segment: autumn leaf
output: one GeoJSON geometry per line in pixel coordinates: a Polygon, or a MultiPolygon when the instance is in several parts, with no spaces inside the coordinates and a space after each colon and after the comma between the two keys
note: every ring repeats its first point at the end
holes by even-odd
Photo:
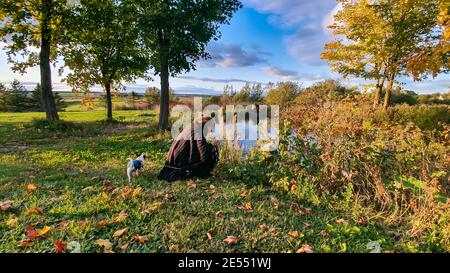
{"type": "Polygon", "coordinates": [[[18,244],[19,247],[28,247],[32,245],[33,244],[31,240],[32,239],[26,238],[24,239],[22,239],[18,244]]]}
{"type": "Polygon", "coordinates": [[[112,252],[112,244],[109,240],[105,239],[99,239],[95,241],[96,244],[103,248],[105,253],[109,253],[112,252]]]}
{"type": "Polygon", "coordinates": [[[307,244],[304,244],[301,248],[297,250],[297,253],[313,253],[313,247],[307,244]]]}
{"type": "Polygon", "coordinates": [[[252,210],[252,206],[251,202],[247,202],[245,206],[237,206],[238,209],[246,211],[250,211],[252,210]]]}
{"type": "Polygon", "coordinates": [[[9,207],[10,209],[13,203],[13,201],[9,200],[4,201],[0,202],[0,211],[5,211],[9,209],[9,207]]]}
{"type": "Polygon", "coordinates": [[[24,214],[28,216],[33,215],[37,215],[42,214],[43,210],[43,209],[38,207],[34,207],[30,209],[26,209],[24,212],[24,214]]]}
{"type": "Polygon", "coordinates": [[[325,230],[321,230],[323,231],[320,231],[319,236],[323,237],[324,238],[328,236],[328,234],[325,230]]]}
{"type": "Polygon", "coordinates": [[[209,229],[207,232],[207,234],[208,240],[212,240],[213,236],[212,238],[212,231],[213,233],[212,229],[209,229]]]}
{"type": "Polygon", "coordinates": [[[310,208],[305,208],[304,213],[305,211],[305,215],[310,215],[312,213],[312,209],[310,208]]]}
{"type": "Polygon", "coordinates": [[[290,187],[290,192],[294,193],[294,191],[295,193],[298,187],[298,183],[296,181],[292,181],[290,187]]]}
{"type": "Polygon", "coordinates": [[[28,184],[27,185],[27,190],[30,192],[32,192],[36,190],[37,188],[35,184],[31,183],[30,183],[28,184]]]}
{"type": "Polygon", "coordinates": [[[143,210],[142,215],[147,215],[151,214],[160,208],[162,204],[161,202],[156,202],[152,204],[150,204],[152,205],[143,210]]]}
{"type": "Polygon", "coordinates": [[[140,188],[139,186],[138,188],[134,189],[131,196],[132,196],[133,199],[139,196],[142,190],[141,186],[140,188]]]}
{"type": "Polygon", "coordinates": [[[367,223],[366,219],[363,217],[362,217],[358,220],[358,224],[361,225],[366,225],[367,223]]]}
{"type": "Polygon", "coordinates": [[[187,183],[187,187],[190,188],[195,189],[197,186],[198,185],[191,180],[190,179],[187,183]]]}
{"type": "Polygon", "coordinates": [[[140,244],[144,244],[147,240],[148,242],[148,238],[145,236],[135,236],[134,235],[133,240],[140,243],[140,244]]]}
{"type": "Polygon", "coordinates": [[[127,234],[128,232],[128,228],[123,228],[125,229],[116,230],[118,231],[114,232],[113,237],[121,237],[127,234]]]}
{"type": "Polygon", "coordinates": [[[66,251],[67,247],[67,242],[65,241],[60,240],[56,240],[53,242],[55,246],[55,252],[57,253],[61,253],[66,251]]]}
{"type": "Polygon", "coordinates": [[[47,226],[43,226],[45,227],[40,230],[38,230],[38,237],[42,237],[46,236],[47,233],[51,231],[51,227],[47,226]]]}
{"type": "Polygon", "coordinates": [[[126,250],[128,248],[129,244],[130,243],[124,243],[126,244],[122,244],[118,246],[121,250],[126,250]]]}
{"type": "Polygon", "coordinates": [[[261,224],[260,223],[259,228],[263,230],[267,229],[267,225],[265,224],[261,224]]]}
{"type": "Polygon", "coordinates": [[[299,236],[299,232],[296,230],[292,230],[294,231],[291,231],[287,234],[294,238],[297,238],[299,236]]]}
{"type": "Polygon", "coordinates": [[[307,222],[303,222],[302,224],[307,228],[310,228],[312,225],[311,224],[307,222]]]}
{"type": "Polygon", "coordinates": [[[246,198],[247,196],[247,191],[245,191],[241,193],[240,196],[242,198],[246,198]]]}
{"type": "Polygon", "coordinates": [[[348,223],[345,219],[341,218],[339,219],[338,220],[337,218],[336,223],[341,224],[348,224],[348,223]]]}
{"type": "Polygon", "coordinates": [[[234,236],[226,236],[228,237],[223,240],[226,244],[230,245],[237,244],[239,240],[234,236]]]}
{"type": "Polygon", "coordinates": [[[31,240],[34,240],[40,238],[47,236],[45,235],[52,229],[48,226],[45,226],[45,227],[39,230],[35,230],[32,226],[28,226],[24,228],[24,232],[27,233],[27,237],[31,240]]]}
{"type": "Polygon", "coordinates": [[[15,216],[11,216],[13,217],[9,217],[11,218],[7,220],[6,225],[11,228],[16,228],[18,227],[19,219],[15,216]]]}
{"type": "Polygon", "coordinates": [[[222,217],[222,212],[221,211],[217,211],[215,214],[215,217],[218,218],[222,217]]]}
{"type": "Polygon", "coordinates": [[[123,211],[121,211],[118,216],[112,219],[112,222],[114,223],[123,222],[126,218],[127,220],[128,214],[123,211]]]}
{"type": "Polygon", "coordinates": [[[104,220],[100,220],[98,223],[99,229],[102,229],[106,226],[107,222],[107,221],[103,219],[104,220]]]}

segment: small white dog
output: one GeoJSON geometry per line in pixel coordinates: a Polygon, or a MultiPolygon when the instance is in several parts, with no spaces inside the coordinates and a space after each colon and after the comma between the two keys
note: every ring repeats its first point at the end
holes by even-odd
{"type": "Polygon", "coordinates": [[[127,167],[127,174],[129,182],[131,182],[131,177],[133,173],[136,173],[137,176],[139,176],[139,170],[143,168],[143,164],[146,159],[146,155],[144,154],[142,154],[134,160],[130,158],[126,159],[129,161],[127,167]]]}

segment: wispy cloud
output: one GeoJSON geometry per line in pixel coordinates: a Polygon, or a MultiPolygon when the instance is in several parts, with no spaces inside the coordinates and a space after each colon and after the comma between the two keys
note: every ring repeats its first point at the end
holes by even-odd
{"type": "Polygon", "coordinates": [[[299,73],[296,71],[291,70],[283,69],[276,67],[267,66],[262,68],[262,71],[268,75],[276,76],[280,78],[285,81],[312,81],[321,80],[325,78],[325,76],[319,73],[313,74],[315,73],[299,73]]]}
{"type": "Polygon", "coordinates": [[[243,0],[244,5],[251,7],[261,13],[269,14],[269,21],[272,25],[280,27],[293,27],[307,19],[310,20],[322,20],[324,15],[328,13],[336,4],[336,0],[321,0],[317,1],[305,0],[278,0],[274,1],[264,0],[243,0]]]}
{"type": "Polygon", "coordinates": [[[332,23],[334,14],[339,10],[335,0],[322,0],[318,1],[304,0],[279,0],[275,1],[259,0],[245,0],[244,4],[255,9],[259,12],[264,14],[268,14],[270,23],[276,27],[296,30],[295,34],[285,36],[283,41],[289,54],[296,58],[299,64],[315,66],[326,65],[320,58],[320,54],[323,50],[324,46],[331,38],[330,32],[326,27],[332,23]]]}
{"type": "Polygon", "coordinates": [[[178,76],[177,78],[181,79],[190,80],[195,80],[204,82],[223,83],[259,83],[259,82],[240,79],[231,78],[225,79],[212,78],[204,77],[185,76],[184,76],[178,76]]]}
{"type": "Polygon", "coordinates": [[[206,67],[219,67],[224,68],[247,67],[252,66],[268,62],[266,59],[271,54],[258,49],[254,47],[250,50],[245,50],[242,46],[234,44],[230,44],[210,43],[207,48],[207,52],[211,55],[211,59],[200,61],[199,65],[206,67]]]}

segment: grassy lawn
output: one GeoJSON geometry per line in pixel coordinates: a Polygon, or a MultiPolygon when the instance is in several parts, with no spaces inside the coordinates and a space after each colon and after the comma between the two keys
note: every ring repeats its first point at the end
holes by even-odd
{"type": "Polygon", "coordinates": [[[367,252],[367,243],[377,241],[383,250],[418,251],[407,243],[396,242],[385,227],[375,221],[364,223],[344,212],[300,202],[286,192],[277,190],[261,181],[254,183],[243,182],[233,171],[238,165],[223,160],[209,179],[169,183],[156,180],[156,176],[164,161],[165,155],[171,143],[169,134],[155,129],[156,115],[147,111],[114,111],[115,119],[120,120],[118,124],[108,125],[103,123],[104,111],[82,112],[68,111],[60,113],[63,120],[71,122],[70,129],[53,132],[31,126],[33,118],[43,118],[42,113],[0,113],[0,201],[12,201],[11,206],[0,213],[0,252],[55,252],[55,241],[79,242],[82,252],[234,252],[295,252],[307,244],[317,252],[367,252]],[[144,174],[129,185],[126,179],[126,158],[133,156],[144,151],[149,158],[145,165],[144,174]],[[237,243],[229,245],[223,241],[228,235],[238,238],[237,243]]]}

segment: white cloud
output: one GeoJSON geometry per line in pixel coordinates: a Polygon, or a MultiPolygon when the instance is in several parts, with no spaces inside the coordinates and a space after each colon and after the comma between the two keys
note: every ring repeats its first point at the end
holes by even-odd
{"type": "Polygon", "coordinates": [[[284,37],[283,41],[289,54],[295,58],[302,65],[320,66],[326,64],[320,58],[320,53],[323,51],[324,45],[332,39],[332,32],[326,27],[333,23],[333,16],[339,11],[340,7],[335,0],[320,0],[316,1],[306,0],[279,0],[275,1],[259,0],[245,0],[243,4],[251,7],[261,13],[270,15],[268,21],[273,25],[282,28],[287,28],[297,29],[295,33],[284,37]]]}
{"type": "Polygon", "coordinates": [[[232,44],[228,44],[212,43],[207,46],[207,51],[211,56],[211,58],[207,60],[203,60],[199,62],[200,66],[213,67],[229,68],[240,67],[248,67],[267,62],[266,57],[271,54],[255,48],[249,51],[245,50],[240,45],[232,44]]]}

